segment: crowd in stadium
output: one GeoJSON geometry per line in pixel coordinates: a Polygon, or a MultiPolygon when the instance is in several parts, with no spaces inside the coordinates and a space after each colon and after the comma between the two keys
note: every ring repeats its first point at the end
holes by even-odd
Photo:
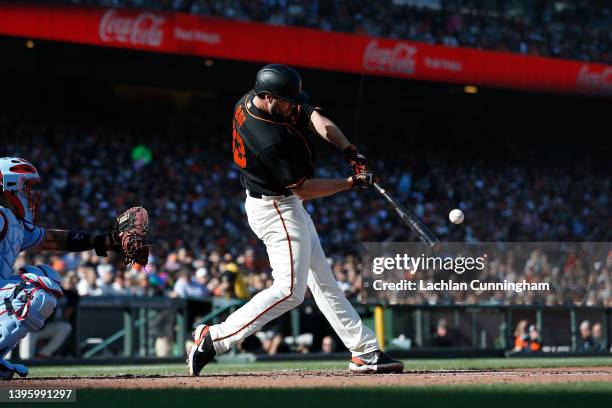
{"type": "Polygon", "coordinates": [[[377,1],[355,0],[336,1],[318,0],[311,1],[297,0],[222,0],[70,0],[71,3],[90,4],[117,7],[130,7],[172,10],[249,21],[256,21],[270,24],[300,26],[332,31],[344,32],[411,40],[454,47],[458,46],[579,60],[612,63],[612,33],[609,29],[612,19],[612,8],[610,3],[605,1],[592,2],[583,0],[575,2],[557,0],[523,1],[495,1],[483,2],[472,0],[391,0],[377,1]]]}
{"type": "Polygon", "coordinates": [[[596,254],[594,263],[587,257],[582,256],[581,251],[584,247],[574,250],[556,251],[560,247],[555,244],[542,244],[538,250],[534,246],[513,244],[507,246],[506,250],[495,253],[493,245],[483,247],[493,251],[488,252],[487,267],[480,271],[476,270],[459,274],[452,271],[443,271],[437,270],[419,271],[414,275],[404,274],[404,279],[423,282],[418,285],[428,286],[451,280],[456,283],[465,283],[470,290],[406,291],[388,291],[385,295],[389,303],[420,304],[454,304],[540,304],[555,305],[561,303],[587,304],[592,305],[609,304],[610,289],[610,272],[612,264],[612,251],[609,246],[593,247],[588,250],[589,255],[596,254]],[[521,289],[488,289],[491,283],[503,284],[505,281],[522,285],[521,289]],[[546,283],[550,285],[550,290],[525,290],[526,284],[546,283]],[[474,280],[478,281],[473,290],[470,282],[474,280]],[[592,268],[591,263],[597,265],[592,268]]]}
{"type": "MultiPolygon", "coordinates": [[[[170,115],[165,126],[126,125],[84,117],[68,120],[13,112],[0,115],[1,155],[21,155],[36,165],[43,178],[40,226],[102,232],[119,212],[133,205],[144,205],[151,213],[153,250],[148,268],[136,267],[122,274],[114,261],[97,257],[93,252],[78,254],[43,254],[22,256],[17,263],[50,263],[83,295],[115,295],[226,296],[247,298],[272,283],[266,251],[249,228],[243,206],[245,194],[240,185],[237,170],[231,162],[230,139],[222,130],[209,132],[207,137],[189,141],[202,130],[170,115]]],[[[525,160],[519,167],[503,154],[486,164],[466,157],[450,160],[450,152],[438,147],[437,153],[386,151],[384,161],[372,161],[372,165],[395,196],[424,220],[443,241],[611,241],[612,228],[604,221],[610,219],[610,180],[605,163],[594,159],[575,168],[554,167],[536,160],[525,160]],[[449,209],[461,207],[468,216],[462,226],[454,226],[446,219],[449,209]],[[429,157],[419,167],[416,157],[429,157]]],[[[416,239],[374,192],[354,190],[305,204],[319,230],[321,241],[340,285],[351,299],[357,299],[360,289],[360,241],[412,241],[416,239]]],[[[528,292],[508,294],[473,293],[468,300],[458,293],[451,296],[414,297],[408,302],[499,302],[528,303],[536,300],[548,303],[580,302],[587,299],[590,304],[610,303],[612,287],[612,253],[601,259],[597,270],[565,259],[531,259],[531,265],[501,262],[488,269],[486,278],[558,282],[552,297],[534,300],[528,292]]],[[[317,172],[320,177],[347,176],[349,170],[330,147],[321,154],[317,172]]],[[[579,141],[569,149],[579,150],[579,141]]]]}

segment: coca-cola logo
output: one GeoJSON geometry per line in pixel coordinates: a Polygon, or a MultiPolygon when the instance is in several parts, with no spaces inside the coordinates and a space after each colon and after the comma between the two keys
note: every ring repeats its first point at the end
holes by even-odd
{"type": "Polygon", "coordinates": [[[612,67],[606,67],[599,72],[591,72],[588,65],[583,65],[578,74],[577,79],[577,85],[578,87],[591,92],[606,93],[612,93],[612,67]]]}
{"type": "Polygon", "coordinates": [[[415,72],[416,65],[416,61],[414,57],[417,52],[417,47],[403,43],[398,43],[389,48],[379,46],[377,41],[373,40],[367,46],[364,53],[363,63],[366,71],[378,71],[388,73],[395,73],[399,74],[410,75],[415,72]]]}
{"type": "Polygon", "coordinates": [[[110,9],[102,16],[99,26],[99,36],[102,41],[107,42],[117,42],[135,45],[142,45],[152,47],[159,47],[162,43],[164,32],[162,28],[165,18],[149,12],[143,12],[133,16],[122,15],[116,10],[110,9]]]}

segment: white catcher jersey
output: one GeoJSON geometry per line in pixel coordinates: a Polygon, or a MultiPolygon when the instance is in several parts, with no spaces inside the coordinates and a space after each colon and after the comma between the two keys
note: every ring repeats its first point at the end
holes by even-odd
{"type": "Polygon", "coordinates": [[[37,245],[42,239],[44,235],[44,229],[23,222],[16,217],[10,209],[0,206],[0,280],[5,280],[14,275],[13,268],[17,256],[20,252],[37,245]]]}

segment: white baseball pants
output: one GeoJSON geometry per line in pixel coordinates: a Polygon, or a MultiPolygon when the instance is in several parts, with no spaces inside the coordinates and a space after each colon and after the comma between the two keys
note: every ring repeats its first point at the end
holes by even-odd
{"type": "Polygon", "coordinates": [[[216,353],[220,354],[229,350],[233,344],[249,336],[270,321],[302,303],[308,285],[316,303],[339,337],[354,356],[380,349],[373,331],[363,325],[360,318],[339,287],[323,251],[313,222],[297,196],[253,198],[247,195],[245,206],[249,224],[254,232],[266,245],[274,281],[271,287],[256,294],[250,301],[228,317],[225,322],[209,327],[216,353]]]}
{"type": "Polygon", "coordinates": [[[50,339],[46,346],[41,349],[38,354],[46,356],[52,356],[63,344],[72,331],[72,327],[70,323],[61,321],[52,321],[47,323],[41,331],[37,332],[29,332],[19,344],[19,350],[20,358],[25,359],[29,359],[36,356],[36,343],[41,339],[50,339]]]}

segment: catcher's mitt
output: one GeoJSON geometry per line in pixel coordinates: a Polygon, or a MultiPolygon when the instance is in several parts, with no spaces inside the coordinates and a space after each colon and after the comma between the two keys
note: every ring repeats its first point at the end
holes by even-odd
{"type": "Polygon", "coordinates": [[[148,211],[142,207],[132,207],[119,216],[116,220],[111,230],[107,236],[108,240],[108,247],[113,251],[118,253],[123,259],[126,270],[136,263],[144,266],[148,263],[149,250],[150,246],[148,243],[148,211]]]}

